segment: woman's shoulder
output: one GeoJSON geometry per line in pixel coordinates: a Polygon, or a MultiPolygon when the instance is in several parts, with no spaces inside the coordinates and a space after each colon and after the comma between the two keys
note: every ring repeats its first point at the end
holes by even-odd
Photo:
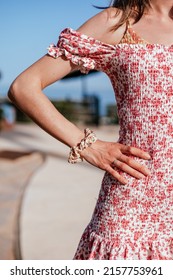
{"type": "Polygon", "coordinates": [[[83,34],[84,34],[91,37],[103,42],[107,44],[111,44],[113,45],[119,43],[124,34],[126,27],[125,25],[120,27],[116,30],[115,27],[119,21],[121,17],[121,12],[119,11],[115,8],[108,8],[98,13],[87,21],[76,30],[83,34]]]}

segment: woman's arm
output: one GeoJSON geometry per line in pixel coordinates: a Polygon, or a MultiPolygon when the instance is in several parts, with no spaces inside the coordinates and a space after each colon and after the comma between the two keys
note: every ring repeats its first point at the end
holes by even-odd
{"type": "Polygon", "coordinates": [[[83,132],[82,132],[73,124],[61,115],[45,95],[42,91],[44,88],[65,76],[70,72],[76,69],[76,66],[72,65],[69,61],[62,57],[55,59],[47,55],[46,55],[32,65],[17,77],[10,87],[8,95],[12,102],[18,107],[39,125],[43,129],[48,133],[65,144],[69,146],[73,146],[81,140],[83,136],[83,132]]]}
{"type": "MultiPolygon", "coordinates": [[[[12,102],[29,116],[43,129],[55,138],[70,147],[79,143],[84,136],[84,132],[60,114],[45,95],[44,95],[42,90],[49,85],[60,79],[72,71],[76,70],[79,67],[73,64],[63,56],[56,59],[53,58],[48,55],[46,55],[32,65],[17,77],[10,87],[8,95],[12,102]]],[[[136,178],[142,178],[143,176],[148,174],[148,170],[134,160],[129,158],[127,155],[134,155],[145,159],[149,159],[147,153],[139,149],[133,147],[129,147],[118,143],[111,143],[99,140],[98,140],[91,146],[84,150],[81,154],[83,158],[91,164],[108,172],[122,183],[127,183],[123,177],[112,167],[112,162],[117,159],[117,167],[118,167],[136,178]]],[[[93,31],[95,24],[99,22],[96,18],[92,19],[82,27],[80,29],[81,33],[84,29],[86,31],[92,30],[91,26],[93,25],[93,31]]],[[[106,26],[107,20],[104,13],[99,24],[100,24],[107,28],[106,26]]],[[[105,40],[104,31],[102,38],[99,34],[99,40],[105,40]]]]}
{"type": "MultiPolygon", "coordinates": [[[[60,57],[56,59],[53,58],[48,55],[46,55],[32,65],[17,77],[10,87],[8,95],[12,102],[33,119],[37,124],[54,137],[69,146],[75,145],[85,135],[80,130],[66,119],[59,113],[57,111],[48,99],[43,93],[42,90],[49,85],[59,80],[72,71],[77,70],[78,66],[74,65],[64,57],[60,57]],[[73,135],[66,135],[68,131],[72,131],[73,128],[73,135]]],[[[90,19],[79,28],[79,31],[87,35],[94,36],[98,39],[107,41],[108,30],[115,20],[111,9],[108,9],[97,14],[97,15],[90,19]],[[95,28],[99,25],[104,27],[102,28],[95,28]]],[[[110,40],[114,40],[109,33],[110,40]]]]}

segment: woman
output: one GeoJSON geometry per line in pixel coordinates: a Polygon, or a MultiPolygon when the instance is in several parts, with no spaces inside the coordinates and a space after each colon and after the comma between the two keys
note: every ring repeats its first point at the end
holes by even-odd
{"type": "Polygon", "coordinates": [[[172,38],[173,34],[172,13],[172,0],[124,0],[120,1],[112,1],[111,7],[102,11],[82,25],[77,31],[67,28],[62,32],[57,46],[51,45],[47,54],[20,75],[12,84],[9,91],[9,96],[13,102],[34,120],[41,127],[51,135],[71,148],[68,162],[77,162],[84,159],[91,164],[106,171],[102,184],[98,200],[91,221],[84,231],[77,250],[74,259],[173,259],[173,224],[172,220],[173,208],[173,147],[172,143],[173,129],[172,121],[173,107],[173,49],[172,38]],[[116,94],[120,124],[119,140],[116,144],[99,140],[93,132],[89,130],[82,131],[63,117],[43,94],[42,90],[77,68],[86,73],[91,69],[103,71],[109,76],[116,94]]]}

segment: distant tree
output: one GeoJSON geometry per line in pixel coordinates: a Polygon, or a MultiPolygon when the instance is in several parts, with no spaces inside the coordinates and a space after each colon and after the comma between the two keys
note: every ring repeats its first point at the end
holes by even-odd
{"type": "Polygon", "coordinates": [[[108,104],[106,110],[107,108],[106,112],[107,110],[107,114],[106,114],[109,119],[110,124],[119,124],[119,120],[117,110],[117,105],[115,104],[108,104]]]}
{"type": "MultiPolygon", "coordinates": [[[[1,121],[3,116],[3,112],[1,108],[0,109],[0,121],[1,121]]],[[[2,78],[2,74],[0,70],[0,80],[2,78]]],[[[0,130],[1,128],[1,123],[0,125],[0,130]]]]}
{"type": "Polygon", "coordinates": [[[3,116],[3,112],[1,108],[0,109],[0,120],[1,120],[3,116]]]}

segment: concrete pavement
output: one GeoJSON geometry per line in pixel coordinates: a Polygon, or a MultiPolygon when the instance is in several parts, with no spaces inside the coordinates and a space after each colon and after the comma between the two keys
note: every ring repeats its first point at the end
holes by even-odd
{"type": "MultiPolygon", "coordinates": [[[[69,148],[59,142],[33,124],[27,125],[17,125],[10,131],[1,133],[0,150],[19,151],[37,151],[46,156],[46,160],[42,166],[31,178],[25,193],[22,203],[20,222],[20,241],[23,259],[72,259],[79,241],[82,233],[90,219],[96,202],[102,179],[104,172],[86,163],[81,163],[74,165],[69,164],[67,160],[69,148]]],[[[107,126],[109,127],[93,128],[99,139],[110,141],[117,141],[119,126],[107,126]]]]}

